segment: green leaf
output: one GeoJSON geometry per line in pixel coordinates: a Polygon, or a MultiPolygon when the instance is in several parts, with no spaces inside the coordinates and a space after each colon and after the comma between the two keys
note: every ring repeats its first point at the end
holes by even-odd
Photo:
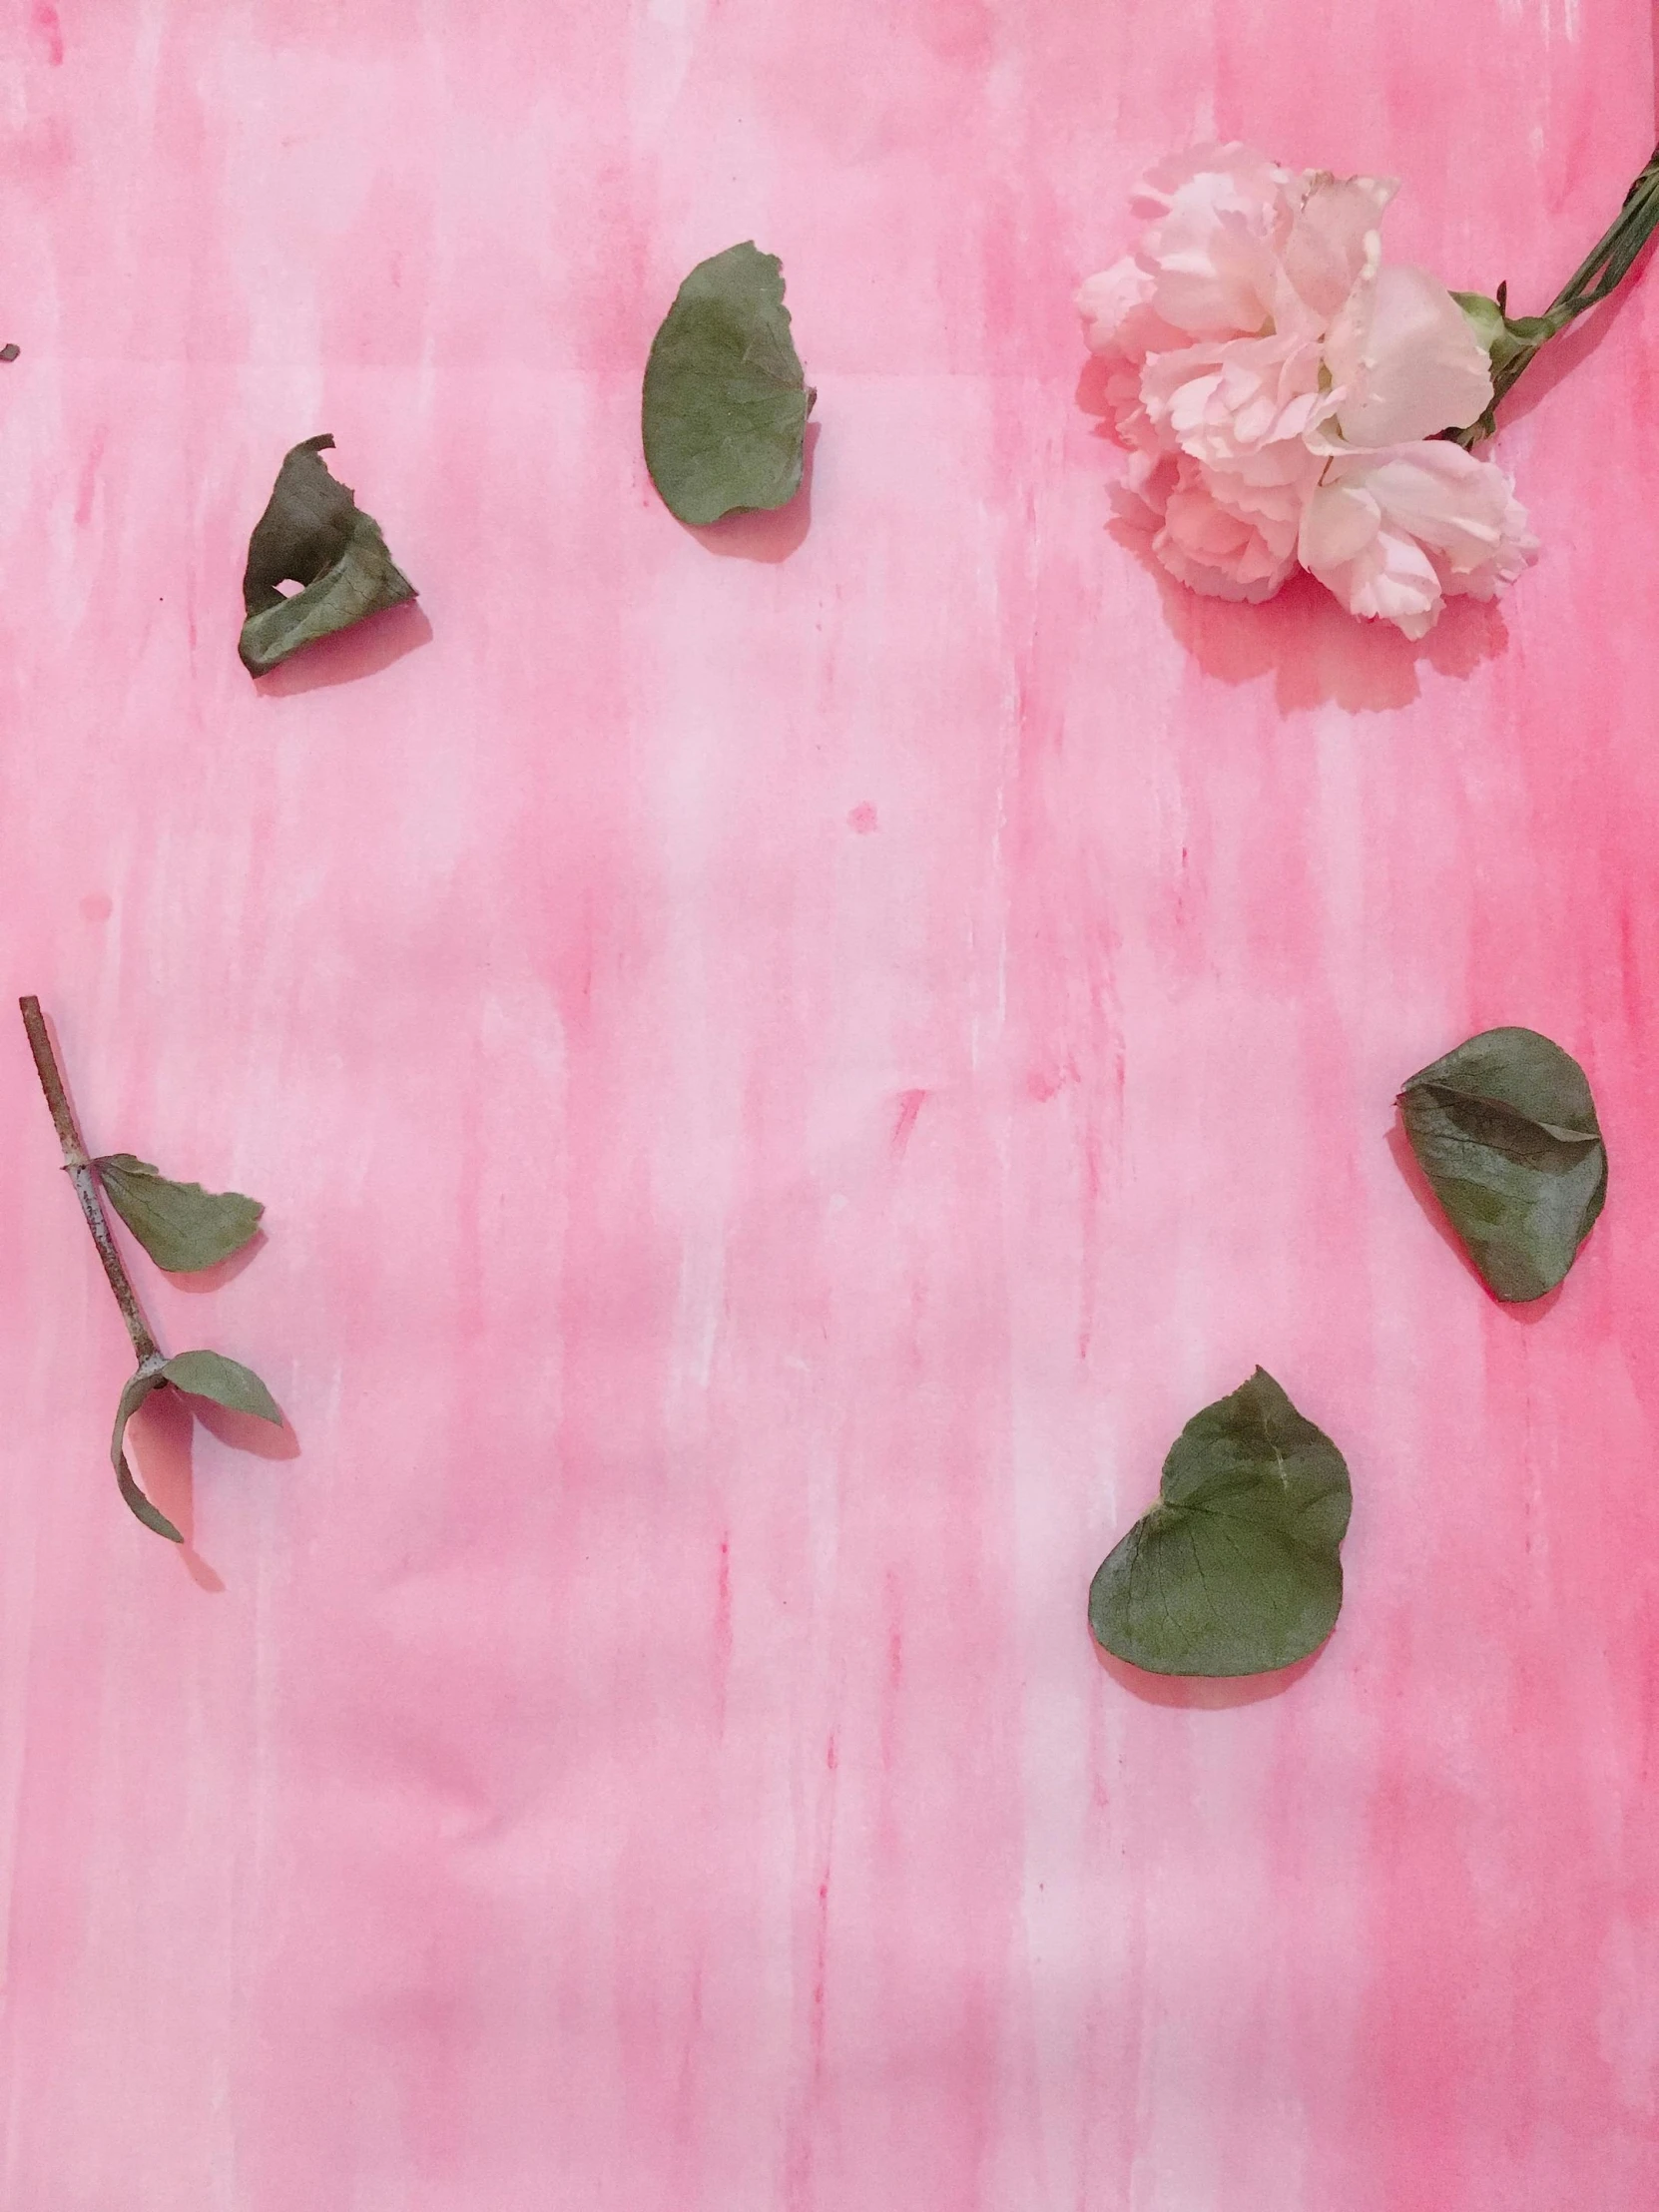
{"type": "Polygon", "coordinates": [[[263,1382],[253,1371],[211,1351],[191,1351],[167,1360],[159,1371],[161,1377],[185,1393],[209,1399],[233,1410],[249,1413],[280,1426],[283,1416],[263,1382]]]}
{"type": "Polygon", "coordinates": [[[158,1266],[171,1272],[194,1272],[209,1268],[242,1249],[256,1234],[264,1207],[241,1193],[210,1194],[198,1183],[178,1183],[161,1176],[154,1166],[126,1153],[97,1159],[94,1164],[105,1189],[120,1216],[158,1266]]]}
{"type": "Polygon", "coordinates": [[[393,564],[379,526],[356,506],[351,490],[338,482],[318,456],[335,441],[323,433],[291,448],[283,460],[270,501],[252,535],[244,584],[247,618],[241,634],[240,656],[252,675],[263,675],[303,647],[354,624],[368,615],[415,597],[415,588],[393,564]],[[286,580],[304,588],[286,598],[277,587],[286,580]]]}
{"type": "Polygon", "coordinates": [[[1540,1298],[1564,1279],[1606,1200],[1607,1160],[1590,1087],[1579,1063],[1552,1041],[1527,1028],[1506,1027],[1480,1033],[1411,1078],[1397,1098],[1409,1145],[1472,1263],[1495,1297],[1508,1303],[1540,1298]]]}
{"type": "Polygon", "coordinates": [[[1339,1548],[1349,1523],[1353,1496],[1345,1460],[1330,1439],[1298,1412],[1279,1384],[1259,1367],[1247,1383],[1190,1419],[1164,1462],[1160,1500],[1110,1553],[1093,1578],[1089,1602],[1090,1630],[1105,1650],[1147,1671],[1170,1675],[1241,1676],[1283,1668],[1308,1655],[1324,1642],[1336,1623],[1344,1593],[1339,1548]]]}
{"type": "Polygon", "coordinates": [[[745,242],[701,263],[688,275],[653,342],[644,379],[642,424],[646,460],[653,482],[671,511],[687,524],[708,524],[735,510],[776,508],[789,502],[801,484],[806,424],[814,400],[793,342],[780,261],[745,242]]]}
{"type": "Polygon", "coordinates": [[[125,1431],[133,1412],[156,1390],[168,1384],[189,1395],[206,1398],[234,1410],[250,1413],[280,1426],[283,1417],[263,1382],[253,1371],[216,1353],[198,1350],[140,1369],[126,1383],[118,1407],[110,1451],[122,1497],[144,1525],[177,1544],[185,1541],[179,1529],[148,1500],[135,1480],[124,1450],[125,1431]]]}
{"type": "Polygon", "coordinates": [[[159,1368],[149,1371],[141,1370],[130,1379],[123,1390],[118,1406],[111,1446],[111,1456],[122,1497],[141,1522],[156,1533],[175,1543],[184,1543],[183,1535],[172,1522],[155,1507],[138,1486],[125,1455],[124,1441],[127,1425],[134,1411],[154,1391],[162,1386],[165,1377],[159,1368]]]}

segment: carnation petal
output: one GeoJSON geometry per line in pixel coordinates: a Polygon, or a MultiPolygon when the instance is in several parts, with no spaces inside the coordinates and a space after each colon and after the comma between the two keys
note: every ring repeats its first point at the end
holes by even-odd
{"type": "Polygon", "coordinates": [[[1115,347],[1123,323],[1132,312],[1149,304],[1153,287],[1151,276],[1141,268],[1133,256],[1125,257],[1107,270],[1088,277],[1075,294],[1075,303],[1084,325],[1086,343],[1097,353],[1115,347]]]}
{"type": "Polygon", "coordinates": [[[1277,289],[1278,248],[1292,221],[1304,182],[1245,147],[1236,145],[1180,157],[1148,175],[1138,204],[1159,217],[1143,239],[1138,259],[1155,276],[1153,305],[1160,316],[1193,338],[1223,338],[1260,332],[1273,315],[1277,289]]]}
{"type": "Polygon", "coordinates": [[[1314,174],[1286,241],[1282,256],[1285,274],[1298,298],[1324,324],[1340,310],[1368,269],[1368,244],[1377,232],[1384,211],[1397,190],[1397,180],[1363,177],[1341,179],[1324,172],[1314,174]]]}
{"type": "Polygon", "coordinates": [[[1319,575],[1355,560],[1369,548],[1381,528],[1381,510],[1377,501],[1363,489],[1336,483],[1316,490],[1305,508],[1299,536],[1299,557],[1303,565],[1319,575]]]}
{"type": "Polygon", "coordinates": [[[1444,440],[1423,440],[1370,453],[1342,455],[1327,463],[1327,479],[1307,503],[1299,541],[1299,558],[1355,613],[1392,620],[1410,637],[1420,637],[1436,617],[1443,597],[1461,595],[1493,599],[1515,580],[1537,548],[1505,473],[1444,440]]]}
{"type": "Polygon", "coordinates": [[[1351,447],[1372,449],[1431,437],[1441,430],[1476,420],[1490,402],[1492,388],[1488,356],[1450,292],[1426,273],[1406,265],[1382,266],[1357,290],[1329,332],[1326,361],[1336,383],[1346,389],[1339,416],[1342,438],[1351,447]]]}
{"type": "Polygon", "coordinates": [[[1164,523],[1152,546],[1162,563],[1181,581],[1204,595],[1258,602],[1276,594],[1295,567],[1301,492],[1270,480],[1259,487],[1240,474],[1210,469],[1188,456],[1182,460],[1165,504],[1164,523]]]}
{"type": "Polygon", "coordinates": [[[1304,518],[1300,547],[1302,561],[1351,613],[1362,618],[1390,620],[1413,640],[1425,634],[1441,610],[1442,588],[1434,565],[1422,548],[1406,533],[1391,528],[1375,502],[1345,486],[1326,486],[1313,495],[1304,518]]]}

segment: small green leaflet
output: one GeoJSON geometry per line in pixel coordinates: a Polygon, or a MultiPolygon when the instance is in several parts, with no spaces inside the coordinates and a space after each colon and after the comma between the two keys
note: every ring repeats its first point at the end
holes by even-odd
{"type": "Polygon", "coordinates": [[[125,1432],[133,1412],[157,1389],[168,1383],[189,1395],[198,1396],[280,1425],[283,1416],[262,1381],[253,1371],[210,1351],[192,1351],[142,1369],[128,1381],[119,1402],[110,1451],[121,1495],[138,1518],[150,1529],[173,1542],[183,1543],[182,1533],[144,1494],[134,1478],[124,1450],[125,1432]]]}
{"type": "Polygon", "coordinates": [[[200,1350],[177,1355],[165,1363],[160,1372],[164,1379],[186,1393],[214,1401],[229,1409],[252,1414],[280,1427],[283,1415],[261,1379],[253,1371],[218,1354],[200,1350]]]}
{"type": "Polygon", "coordinates": [[[1542,1296],[1563,1280],[1606,1201],[1607,1159],[1589,1084],[1580,1065],[1560,1047],[1531,1029],[1510,1026],[1480,1033],[1408,1080],[1397,1101],[1408,1141],[1448,1220],[1486,1286],[1503,1302],[1525,1302],[1542,1296]]]}
{"type": "Polygon", "coordinates": [[[256,1234],[264,1206],[240,1193],[209,1194],[200,1184],[174,1182],[160,1175],[154,1166],[126,1153],[97,1159],[94,1164],[106,1192],[119,1215],[157,1265],[170,1272],[189,1273],[212,1267],[242,1249],[256,1234]]]}
{"type": "Polygon", "coordinates": [[[1191,1418],[1165,1459],[1159,1501],[1116,1546],[1094,1576],[1089,1599],[1090,1627],[1097,1642],[1114,1655],[1152,1673],[1219,1677],[1249,1675],[1286,1667],[1317,1649],[1332,1632],[1342,1604],[1343,1580],[1339,1549],[1350,1520],[1352,1493],[1345,1459],[1328,1437],[1299,1413],[1277,1382],[1259,1367],[1243,1386],[1191,1418]]]}
{"type": "Polygon", "coordinates": [[[746,242],[699,264],[685,279],[652,344],[644,381],[642,425],[646,460],[653,482],[670,510],[685,524],[707,525],[736,510],[778,508],[794,497],[802,481],[805,428],[816,394],[809,389],[793,341],[780,261],[746,242]]]}
{"type": "Polygon", "coordinates": [[[322,433],[291,448],[283,459],[271,499],[252,535],[244,584],[246,619],[241,635],[240,658],[253,676],[265,674],[301,648],[348,627],[368,615],[415,597],[415,588],[394,565],[378,525],[357,507],[351,490],[333,477],[318,454],[335,441],[322,433]],[[303,587],[287,597],[277,587],[286,580],[303,587]]]}

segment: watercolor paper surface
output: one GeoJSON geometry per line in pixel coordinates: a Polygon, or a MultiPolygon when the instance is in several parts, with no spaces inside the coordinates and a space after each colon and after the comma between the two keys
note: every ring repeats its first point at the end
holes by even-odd
{"type": "Polygon", "coordinates": [[[1645,2212],[1659,2197],[1659,1844],[1653,1815],[1659,1387],[1659,776],[1652,643],[1659,282],[1642,279],[1528,378],[1493,454],[1517,475],[1543,553],[1497,611],[1460,602],[1420,648],[1358,626],[1313,587],[1256,610],[1195,602],[1118,541],[1071,291],[1129,243],[1131,181],[1195,136],[1245,136],[1294,163],[1401,175],[1388,250],[1455,284],[1548,299],[1653,143],[1651,16],[1632,0],[1012,4],[1012,0],[23,0],[8,11],[0,418],[0,980],[53,1012],[87,1138],[265,1202],[258,1261],[147,1289],[161,1337],[254,1366],[291,1424],[264,1445],[147,1406],[132,1423],[141,1480],[192,1539],[183,1557],[120,1507],[106,1452],[127,1354],[18,1031],[1,1049],[0,2203],[26,2212],[1645,2212]],[[1356,1496],[1337,1634],[1288,1686],[1149,1684],[1095,1656],[1088,1578],[1153,1496],[1170,1438],[1260,1363],[1346,1454],[1356,1496]],[[1403,1076],[1501,1023],[1555,1037],[1585,1066],[1617,1173],[1613,1200],[1558,1294],[1520,1310],[1486,1296],[1416,1173],[1392,1106],[1403,1076]],[[644,471],[639,392],[649,342],[689,268],[747,237],[781,257],[815,404],[799,500],[701,532],[675,523],[644,471]],[[237,658],[246,549],[283,451],[320,429],[421,596],[252,682],[237,658]]]}

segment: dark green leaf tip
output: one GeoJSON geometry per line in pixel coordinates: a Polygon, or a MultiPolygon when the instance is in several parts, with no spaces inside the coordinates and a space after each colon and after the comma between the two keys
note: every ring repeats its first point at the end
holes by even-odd
{"type": "Polygon", "coordinates": [[[270,500],[252,535],[244,584],[246,615],[238,651],[251,675],[263,675],[308,644],[349,627],[369,615],[415,597],[415,588],[393,563],[377,522],[357,508],[352,491],[333,477],[319,455],[334,442],[325,432],[293,446],[284,457],[270,500]],[[278,587],[287,581],[302,587],[297,593],[285,597],[278,587]]]}
{"type": "Polygon", "coordinates": [[[1396,1100],[1408,1142],[1450,1225],[1475,1269],[1496,1298],[1512,1304],[1538,1299],[1563,1281],[1606,1202],[1607,1159],[1589,1083],[1579,1063],[1551,1040],[1525,1027],[1507,1027],[1481,1032],[1409,1079],[1396,1100]]]}
{"type": "Polygon", "coordinates": [[[701,263],[687,276],[653,342],[644,378],[642,425],[645,456],[653,482],[673,514],[690,525],[710,524],[735,511],[778,508],[793,498],[801,485],[806,425],[814,399],[795,348],[780,260],[745,242],[701,263]]]}
{"type": "Polygon", "coordinates": [[[169,1272],[188,1273],[210,1268],[244,1248],[257,1233],[264,1207],[242,1193],[209,1193],[198,1183],[180,1183],[161,1176],[153,1165],[127,1153],[100,1158],[93,1163],[116,1211],[154,1261],[169,1272]]]}
{"type": "Polygon", "coordinates": [[[1119,1542],[1093,1577],[1089,1599],[1090,1630],[1101,1647],[1138,1668],[1165,1675],[1224,1677],[1251,1675],[1287,1667],[1318,1649],[1334,1628],[1344,1595],[1340,1548],[1349,1523],[1353,1496],[1346,1461],[1329,1437],[1301,1415],[1277,1382],[1260,1367],[1240,1388],[1190,1419],[1164,1461],[1159,1502],[1119,1542]]]}

